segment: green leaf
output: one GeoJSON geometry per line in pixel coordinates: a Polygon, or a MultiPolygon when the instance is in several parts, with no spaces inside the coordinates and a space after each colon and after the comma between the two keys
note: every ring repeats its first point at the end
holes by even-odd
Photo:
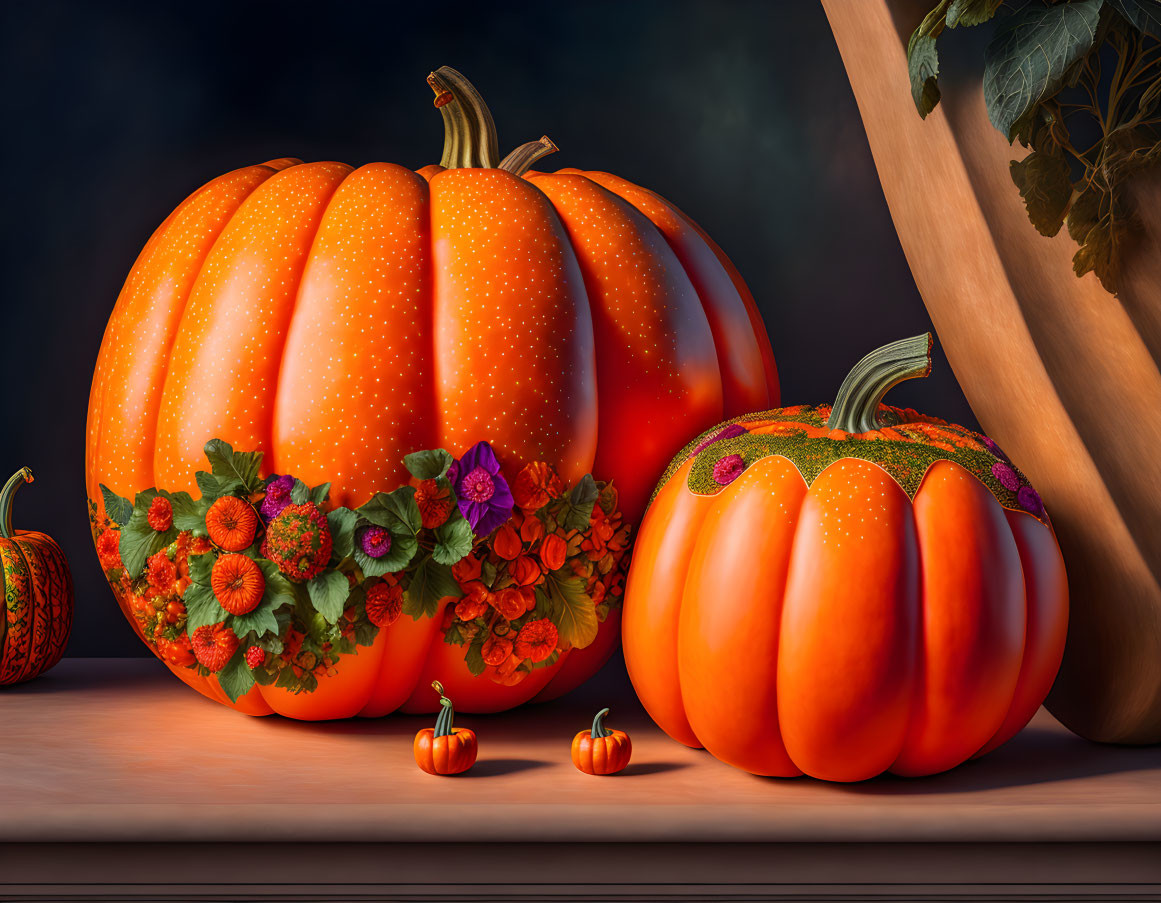
{"type": "Polygon", "coordinates": [[[352,510],[347,508],[337,508],[327,513],[327,518],[333,542],[333,557],[339,560],[353,556],[353,540],[356,522],[358,518],[356,513],[352,510]]]}
{"type": "Polygon", "coordinates": [[[482,647],[485,634],[482,632],[478,635],[478,639],[473,641],[469,646],[465,655],[465,663],[468,669],[473,676],[480,676],[484,672],[486,665],[482,657],[482,647]]]}
{"type": "Polygon", "coordinates": [[[1062,227],[1072,194],[1071,176],[1067,160],[1062,156],[1033,152],[1020,161],[1010,161],[1011,176],[1023,199],[1031,222],[1041,234],[1050,237],[1056,235],[1062,227]]]}
{"type": "Polygon", "coordinates": [[[222,689],[233,703],[246,694],[255,684],[254,674],[245,660],[245,644],[240,644],[236,652],[218,674],[218,681],[222,689]]]}
{"type": "Polygon", "coordinates": [[[268,633],[273,634],[278,634],[280,630],[280,625],[269,600],[265,599],[253,610],[243,615],[232,615],[229,620],[230,625],[238,635],[242,636],[252,631],[260,636],[268,633]]]}
{"type": "Polygon", "coordinates": [[[445,449],[437,449],[417,452],[406,455],[403,460],[405,466],[411,475],[420,480],[443,478],[455,459],[445,449]]]}
{"type": "Polygon", "coordinates": [[[390,550],[380,558],[369,557],[355,542],[354,555],[355,560],[367,576],[381,576],[388,573],[395,573],[405,568],[413,559],[418,549],[418,539],[409,533],[397,533],[392,530],[392,542],[390,550]]]}
{"type": "Polygon", "coordinates": [[[193,583],[186,590],[183,597],[183,602],[187,611],[187,633],[191,636],[198,627],[217,624],[224,622],[228,614],[221,606],[210,587],[205,585],[193,583]]]}
{"type": "Polygon", "coordinates": [[[196,481],[201,492],[203,501],[210,504],[218,498],[224,496],[244,493],[244,486],[239,480],[226,477],[219,477],[204,471],[197,471],[195,475],[196,481]]]}
{"type": "Polygon", "coordinates": [[[129,520],[133,512],[133,505],[129,500],[114,493],[104,484],[99,484],[104,503],[106,513],[111,520],[119,525],[124,526],[129,520]]]}
{"type": "Polygon", "coordinates": [[[993,18],[997,10],[1002,4],[1004,0],[952,0],[946,15],[946,25],[950,28],[975,26],[986,22],[993,18]]]}
{"type": "Polygon", "coordinates": [[[328,570],[319,574],[308,582],[307,586],[311,601],[317,611],[331,624],[337,623],[341,617],[350,591],[349,583],[345,575],[335,570],[328,570]]]}
{"type": "Polygon", "coordinates": [[[262,459],[262,452],[236,453],[229,444],[215,438],[205,444],[204,452],[211,465],[213,475],[225,480],[237,480],[248,493],[256,491],[261,487],[258,475],[262,459]]]}
{"type": "Polygon", "coordinates": [[[908,71],[914,105],[921,117],[925,119],[939,103],[941,95],[937,80],[939,65],[936,38],[924,35],[916,35],[910,40],[907,50],[908,71]]]}
{"type": "Polygon", "coordinates": [[[1101,218],[1101,208],[1107,197],[1106,193],[1090,182],[1090,185],[1074,199],[1068,211],[1066,220],[1070,237],[1079,244],[1083,244],[1085,239],[1091,230],[1097,225],[1101,218]]]}
{"type": "Polygon", "coordinates": [[[1139,30],[1161,40],[1161,4],[1154,0],[1112,0],[1113,7],[1131,24],[1139,30]]]}
{"type": "Polygon", "coordinates": [[[434,530],[436,544],[433,553],[433,557],[436,562],[447,565],[454,565],[471,552],[474,536],[469,522],[461,516],[454,516],[434,530]]]}
{"type": "Polygon", "coordinates": [[[120,528],[119,549],[123,565],[131,578],[136,578],[142,573],[147,558],[156,553],[176,539],[177,530],[172,527],[164,532],[155,531],[148,523],[148,511],[152,501],[161,494],[154,488],[137,494],[132,513],[128,521],[120,528]]]}
{"type": "Polygon", "coordinates": [[[1019,9],[1000,23],[985,52],[984,95],[990,120],[995,127],[1011,141],[1014,137],[1016,124],[1034,107],[1057,92],[1070,68],[1092,50],[1103,0],[1072,0],[1047,6],[1033,3],[1019,9]]]}
{"type": "Polygon", "coordinates": [[[327,501],[332,483],[327,482],[314,487],[310,490],[310,499],[315,505],[320,507],[324,505],[327,501]]]}
{"type": "Polygon", "coordinates": [[[416,568],[404,593],[403,612],[410,615],[417,621],[421,616],[433,617],[438,609],[439,600],[448,596],[459,598],[463,595],[449,567],[434,561],[430,556],[423,559],[416,568]]]}
{"type": "Polygon", "coordinates": [[[378,492],[365,504],[356,511],[361,517],[394,533],[398,531],[414,535],[418,533],[422,526],[422,518],[414,498],[415,491],[414,487],[404,486],[390,493],[378,492]]]}
{"type": "Polygon", "coordinates": [[[190,575],[190,579],[195,583],[208,586],[211,582],[212,569],[216,559],[216,555],[210,552],[202,554],[191,555],[188,560],[190,575]]]}
{"type": "Polygon", "coordinates": [[[1089,230],[1073,259],[1073,268],[1078,277],[1093,271],[1107,291],[1115,294],[1117,289],[1116,278],[1116,234],[1108,220],[1103,220],[1089,230]]]}
{"type": "Polygon", "coordinates": [[[296,478],[294,481],[290,494],[291,503],[297,505],[301,505],[311,500],[311,492],[309,487],[302,481],[296,478]]]}
{"type": "Polygon", "coordinates": [[[268,601],[271,609],[277,609],[284,605],[293,606],[296,602],[295,587],[289,579],[281,573],[273,562],[260,558],[255,558],[256,562],[263,573],[266,585],[264,596],[264,603],[268,601]]]}
{"type": "Polygon", "coordinates": [[[204,498],[195,501],[187,492],[166,493],[173,508],[173,521],[175,529],[183,531],[205,530],[205,514],[209,507],[209,503],[204,498]]]}
{"type": "Polygon", "coordinates": [[[593,508],[599,496],[599,490],[590,473],[586,474],[573,488],[570,493],[567,507],[563,519],[565,527],[569,529],[583,530],[587,529],[591,519],[593,508]]]}
{"type": "Polygon", "coordinates": [[[597,634],[599,623],[592,600],[584,591],[584,583],[577,577],[562,579],[554,574],[548,574],[546,582],[546,586],[554,611],[554,620],[558,628],[561,639],[577,648],[583,648],[591,644],[597,634]]]}

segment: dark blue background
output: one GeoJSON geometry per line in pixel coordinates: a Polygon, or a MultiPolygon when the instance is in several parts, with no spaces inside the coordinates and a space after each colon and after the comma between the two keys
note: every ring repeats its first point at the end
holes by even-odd
{"type": "MultiPolygon", "coordinates": [[[[88,391],[101,335],[123,279],[151,231],[190,191],[223,171],[281,156],[363,163],[383,159],[414,167],[439,160],[443,130],[424,77],[440,64],[457,67],[479,87],[496,117],[503,150],[548,133],[562,150],[545,164],[609,170],[659,192],[695,218],[731,256],[757,297],[779,362],[785,403],[829,401],[850,364],[875,345],[931,328],[890,221],[850,86],[820,5],[814,2],[436,3],[198,3],[33,2],[0,4],[4,193],[2,374],[5,426],[0,477],[28,463],[39,479],[17,499],[16,526],[50,531],[69,554],[77,586],[77,614],[70,655],[145,654],[104,584],[88,535],[83,482],[83,443],[88,391]]],[[[941,355],[931,379],[897,388],[893,401],[971,424],[971,415],[941,355]]]]}

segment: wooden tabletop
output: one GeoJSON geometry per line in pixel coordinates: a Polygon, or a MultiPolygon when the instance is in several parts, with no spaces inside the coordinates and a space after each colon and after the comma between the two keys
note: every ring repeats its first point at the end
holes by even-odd
{"type": "Polygon", "coordinates": [[[907,842],[922,841],[1161,842],[1161,748],[1122,748],[1094,745],[1069,734],[1044,711],[1008,746],[944,775],[920,779],[882,778],[854,785],[753,777],[670,740],[650,723],[617,668],[561,701],[494,716],[457,716],[457,723],[478,731],[481,757],[472,772],[456,778],[430,777],[412,763],[411,737],[432,718],[401,716],[327,724],[241,716],[193,693],[153,660],[71,659],[33,683],[0,690],[0,842],[330,841],[555,842],[907,842]],[[569,742],[603,704],[613,708],[608,724],[629,731],[634,745],[632,766],[620,776],[599,779],[576,772],[569,759],[569,742]]]}

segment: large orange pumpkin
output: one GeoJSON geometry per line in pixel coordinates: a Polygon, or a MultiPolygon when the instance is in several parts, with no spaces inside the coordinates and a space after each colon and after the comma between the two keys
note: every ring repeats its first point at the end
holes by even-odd
{"type": "MultiPolygon", "coordinates": [[[[587,473],[616,482],[627,521],[635,522],[661,469],[687,435],[727,416],[778,402],[778,383],[772,354],[749,292],[725,256],[695,224],[659,196],[606,173],[563,170],[549,175],[526,170],[554,146],[546,139],[523,146],[499,162],[492,118],[470,83],[446,67],[429,77],[446,126],[444,158],[415,172],[396,165],[275,160],[219,176],[185,200],[152,236],[129,275],[106,330],[92,385],[87,436],[87,491],[95,517],[103,517],[102,483],[124,497],[151,486],[190,491],[209,438],[264,452],[263,473],[291,473],[310,484],[332,481],[331,503],[355,506],[408,480],[401,458],[414,450],[444,447],[457,456],[477,441],[488,440],[505,466],[546,460],[571,484],[587,473]]],[[[426,688],[437,673],[465,711],[495,710],[572,688],[596,670],[614,648],[619,624],[610,616],[596,641],[511,688],[472,678],[429,618],[392,629],[312,693],[295,696],[265,686],[236,703],[239,709],[315,718],[434,709],[438,700],[426,688]]],[[[174,668],[205,694],[228,702],[213,682],[174,668]]]]}
{"type": "Polygon", "coordinates": [[[930,335],[890,345],[864,358],[844,383],[834,407],[795,407],[746,416],[703,435],[675,459],[642,524],[628,581],[623,614],[623,646],[631,680],[649,714],[672,737],[753,773],[853,781],[888,770],[903,776],[941,772],[1006,741],[1028,721],[1049,690],[1061,659],[1067,620],[1067,593],[1062,558],[1038,496],[992,442],[963,428],[878,403],[897,380],[928,373],[930,335]]]}

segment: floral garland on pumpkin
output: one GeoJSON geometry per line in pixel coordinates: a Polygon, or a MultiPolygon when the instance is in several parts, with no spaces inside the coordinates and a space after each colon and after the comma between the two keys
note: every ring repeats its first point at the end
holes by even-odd
{"type": "Polygon", "coordinates": [[[105,517],[90,499],[90,516],[101,565],[154,651],[170,664],[214,675],[233,701],[259,683],[298,692],[314,691],[320,677],[336,674],[341,657],[369,644],[404,613],[416,619],[442,614],[443,640],[465,648],[465,662],[471,673],[504,684],[517,684],[535,669],[554,664],[565,650],[589,646],[610,609],[620,605],[629,545],[614,486],[586,475],[570,491],[551,465],[529,462],[510,483],[488,443],[477,443],[458,460],[441,448],[404,457],[412,484],[376,494],[360,508],[327,507],[330,483],[310,488],[289,474],[260,477],[261,452],[237,452],[217,438],[204,446],[212,470],[195,474],[202,497],[148,488],[131,502],[101,485],[105,517]]]}

